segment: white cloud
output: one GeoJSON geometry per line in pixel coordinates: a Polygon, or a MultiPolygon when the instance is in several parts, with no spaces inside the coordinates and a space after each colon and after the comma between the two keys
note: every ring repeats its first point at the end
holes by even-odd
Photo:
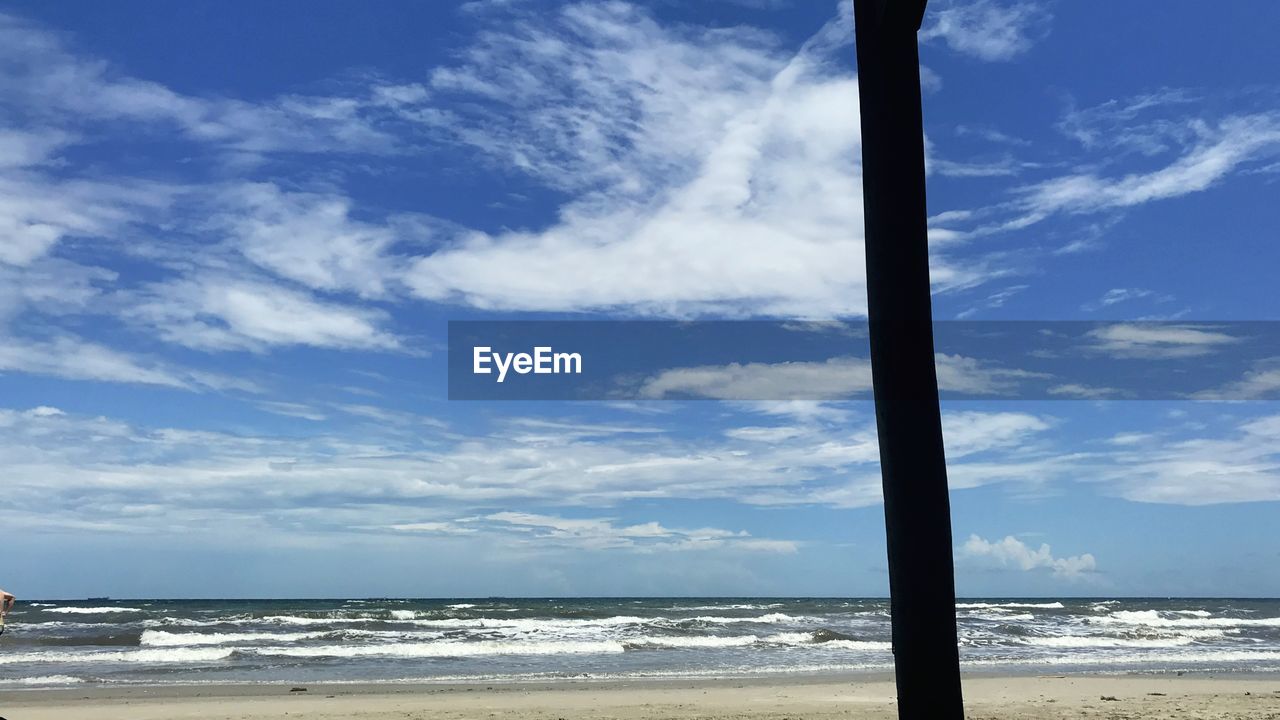
{"type": "Polygon", "coordinates": [[[1265,416],[1237,424],[1229,436],[1211,439],[1203,438],[1139,445],[1130,451],[1118,451],[1108,458],[1113,465],[1097,469],[1095,479],[1112,485],[1112,492],[1132,501],[1186,505],[1202,505],[1241,502],[1280,501],[1280,416],[1265,416]]]}
{"type": "Polygon", "coordinates": [[[943,428],[947,457],[953,459],[998,448],[1025,447],[1034,436],[1051,428],[1050,423],[1041,417],[1019,412],[988,412],[967,411],[963,412],[948,412],[943,414],[943,428]]]}
{"type": "Polygon", "coordinates": [[[1025,284],[1020,284],[1007,287],[989,295],[986,300],[956,314],[957,319],[966,319],[982,311],[1002,308],[1008,301],[1026,290],[1029,286],[1025,284]]]}
{"type": "Polygon", "coordinates": [[[1150,433],[1128,432],[1123,433],[1118,433],[1107,441],[1114,445],[1125,446],[1141,444],[1154,439],[1156,436],[1150,433]]]}
{"type": "Polygon", "coordinates": [[[101,268],[90,267],[55,258],[45,257],[23,266],[7,266],[0,263],[0,328],[4,328],[12,319],[26,312],[36,312],[49,316],[75,315],[87,312],[100,301],[105,288],[117,279],[117,273],[101,268]]]}
{"type": "Polygon", "coordinates": [[[1173,300],[1172,296],[1159,294],[1152,290],[1143,288],[1114,288],[1107,291],[1097,300],[1083,305],[1081,310],[1094,311],[1106,308],[1118,304],[1143,299],[1148,299],[1154,302],[1169,302],[1173,300]]]}
{"type": "MultiPolygon", "coordinates": [[[[742,500],[750,504],[765,505],[812,504],[848,508],[879,504],[882,500],[881,479],[878,468],[878,446],[874,425],[869,425],[848,436],[835,429],[820,429],[811,422],[796,425],[767,427],[744,427],[725,433],[731,438],[754,444],[784,443],[775,452],[781,457],[776,461],[769,458],[774,452],[753,453],[757,460],[775,466],[779,472],[787,472],[785,462],[800,463],[818,461],[826,455],[839,461],[831,467],[839,472],[824,482],[806,482],[798,487],[748,488],[742,500]]],[[[1052,426],[1047,420],[1029,414],[1012,412],[992,413],[971,411],[943,413],[942,421],[950,488],[959,490],[997,483],[1014,483],[1026,486],[1043,483],[1061,476],[1063,460],[1044,453],[1037,438],[1052,426]],[[986,461],[970,459],[984,453],[994,453],[996,458],[986,461]]]]}
{"type": "Polygon", "coordinates": [[[1059,212],[1082,213],[1125,208],[1206,190],[1241,165],[1280,153],[1280,116],[1271,113],[1228,117],[1214,126],[1195,121],[1196,142],[1182,155],[1166,166],[1153,171],[1132,173],[1116,178],[1105,178],[1092,173],[1077,173],[1056,178],[1025,188],[1022,202],[1027,214],[1015,222],[1027,224],[1059,212]]]}
{"type": "MultiPolygon", "coordinates": [[[[567,424],[564,434],[531,419],[467,433],[423,421],[407,434],[381,423],[330,434],[323,430],[291,437],[255,436],[175,428],[154,429],[40,409],[0,412],[0,462],[6,469],[6,502],[32,522],[117,522],[134,532],[162,532],[174,518],[232,527],[251,519],[262,528],[352,530],[446,521],[444,516],[423,516],[422,508],[451,517],[495,507],[580,508],[616,506],[631,500],[717,500],[756,506],[817,505],[859,508],[881,502],[875,427],[867,420],[829,424],[821,416],[773,424],[733,425],[690,437],[674,436],[641,426],[567,424]],[[121,516],[115,508],[144,503],[163,509],[148,517],[121,516]]],[[[1114,444],[1106,453],[1064,454],[1054,446],[1053,420],[1023,413],[969,412],[943,415],[952,491],[1005,483],[1011,492],[1041,496],[1059,482],[1095,482],[1102,492],[1137,501],[1190,505],[1280,500],[1280,420],[1264,417],[1242,424],[1227,438],[1114,444]]],[[[707,532],[593,518],[557,528],[582,542],[614,542],[636,535],[651,535],[677,549],[707,532]]]]}
{"type": "MultiPolygon", "coordinates": [[[[405,280],[420,298],[499,310],[602,311],[678,316],[714,313],[816,317],[863,315],[865,300],[856,80],[830,53],[847,50],[848,17],[835,20],[795,55],[785,55],[765,33],[741,28],[706,31],[662,27],[641,10],[618,4],[570,6],[547,22],[530,21],[519,34],[487,33],[460,66],[436,71],[432,85],[477,113],[449,118],[444,127],[509,171],[522,171],[572,194],[550,227],[466,235],[415,262],[405,280]]],[[[973,283],[982,277],[935,257],[935,281],[940,289],[973,283]]]]}
{"type": "Polygon", "coordinates": [[[540,545],[551,543],[590,549],[626,549],[644,552],[668,551],[715,550],[723,549],[783,553],[795,553],[801,544],[795,541],[754,538],[745,531],[732,531],[716,528],[682,529],[667,528],[656,522],[628,525],[617,525],[611,518],[596,518],[580,519],[530,513],[508,511],[484,516],[485,521],[532,531],[540,545]]]}
{"type": "MultiPolygon", "coordinates": [[[[837,357],[822,361],[801,361],[774,363],[737,363],[668,369],[646,379],[639,389],[640,396],[645,399],[687,396],[724,400],[812,401],[856,398],[867,395],[872,388],[871,365],[868,359],[853,357],[837,357]]],[[[1003,368],[968,357],[938,353],[935,358],[939,390],[967,395],[1008,395],[1015,394],[1021,381],[1045,376],[1027,371],[1003,368]]]]}
{"type": "Polygon", "coordinates": [[[994,0],[976,0],[962,3],[940,3],[926,10],[926,21],[919,34],[920,40],[926,42],[937,39],[944,41],[950,49],[987,61],[1009,60],[1029,50],[1037,39],[1046,34],[1051,16],[1042,6],[1031,2],[998,2],[994,0]]]}
{"type": "Polygon", "coordinates": [[[1133,97],[1113,99],[1087,108],[1073,108],[1066,113],[1057,125],[1058,130],[1087,149],[1107,149],[1111,151],[1134,152],[1147,156],[1155,156],[1195,140],[1198,124],[1170,120],[1162,117],[1153,121],[1150,115],[1178,108],[1185,108],[1203,99],[1185,89],[1167,88],[1133,97]]]}
{"type": "Polygon", "coordinates": [[[322,412],[311,406],[301,403],[277,401],[261,401],[256,406],[270,413],[314,421],[323,421],[328,417],[322,412]]]}
{"type": "Polygon", "coordinates": [[[164,340],[193,348],[207,350],[262,349],[277,345],[303,345],[317,347],[384,350],[400,348],[399,340],[381,327],[387,320],[384,312],[320,300],[277,284],[232,277],[209,275],[165,282],[147,288],[135,304],[124,310],[126,319],[144,328],[154,329],[164,340]]]}
{"type": "MultiPolygon", "coordinates": [[[[749,28],[703,30],[659,24],[643,9],[618,3],[570,5],[547,19],[530,18],[520,33],[482,32],[454,66],[434,69],[428,85],[364,82],[365,88],[341,97],[280,96],[256,102],[185,95],[76,52],[59,36],[13,17],[0,18],[1,55],[12,61],[0,78],[7,99],[37,108],[58,131],[14,130],[0,136],[0,163],[21,168],[0,178],[0,230],[15,239],[0,248],[0,262],[26,265],[57,251],[66,238],[98,238],[161,271],[166,280],[112,294],[115,306],[138,330],[184,345],[209,350],[295,345],[390,349],[400,344],[384,327],[386,316],[366,301],[399,299],[407,292],[427,300],[511,310],[605,310],[675,316],[708,313],[824,317],[864,313],[856,80],[839,61],[852,33],[847,7],[796,54],[782,51],[777,37],[749,28]],[[248,154],[342,151],[381,153],[413,138],[470,147],[505,172],[524,173],[569,195],[550,227],[466,232],[435,219],[369,215],[335,188],[301,191],[270,183],[161,186],[127,178],[69,180],[39,168],[67,144],[97,142],[118,130],[119,120],[171,128],[202,151],[248,154]],[[297,328],[278,323],[285,310],[302,313],[297,328]],[[356,295],[366,304],[346,305],[332,295],[356,295]],[[264,272],[290,283],[268,284],[264,272]],[[230,287],[211,287],[239,275],[230,287]]],[[[937,289],[980,283],[988,269],[955,265],[939,255],[932,264],[937,289]]]]}
{"type": "MultiPolygon", "coordinates": [[[[763,442],[751,432],[711,432],[701,437],[677,437],[642,426],[569,424],[563,435],[548,427],[529,433],[541,420],[509,421],[471,435],[423,421],[409,434],[378,424],[326,434],[324,425],[309,433],[291,436],[246,435],[190,429],[138,427],[115,420],[35,410],[0,410],[0,464],[6,468],[6,501],[32,523],[38,515],[48,522],[118,521],[133,532],[163,532],[175,518],[232,527],[251,521],[262,528],[273,526],[359,530],[445,520],[421,515],[424,506],[452,516],[494,506],[575,508],[615,506],[633,499],[716,499],[753,505],[816,504],[853,507],[879,503],[878,455],[874,427],[865,422],[829,427],[821,419],[792,425],[785,443],[763,442]],[[116,508],[144,503],[162,509],[148,517],[120,516],[116,508]]],[[[965,457],[988,451],[1026,456],[1047,424],[1029,415],[964,413],[943,419],[954,468],[965,468],[965,457]]],[[[612,524],[599,534],[624,537],[647,533],[679,550],[698,542],[776,551],[765,538],[718,534],[709,530],[612,524]]],[[[956,487],[1044,479],[1046,473],[1028,469],[1017,478],[985,468],[956,487]]],[[[274,404],[267,408],[297,415],[310,409],[274,404]]]]}
{"type": "Polygon", "coordinates": [[[277,275],[322,291],[351,291],[363,297],[377,298],[387,295],[389,283],[395,283],[398,267],[387,253],[396,239],[394,231],[387,226],[362,222],[351,218],[351,201],[344,196],[282,191],[273,184],[257,183],[238,186],[229,190],[224,200],[229,209],[218,217],[219,222],[226,225],[232,244],[252,262],[277,275]]]}
{"type": "Polygon", "coordinates": [[[1117,358],[1140,359],[1171,359],[1193,357],[1209,354],[1229,345],[1239,343],[1240,339],[1210,326],[1182,325],[1168,324],[1116,323],[1102,326],[1085,333],[1089,343],[1084,346],[1088,350],[1107,354],[1117,358]]]}
{"type": "Polygon", "coordinates": [[[1006,455],[986,461],[968,461],[948,464],[948,485],[954,491],[996,484],[1009,484],[1015,493],[1024,497],[1043,497],[1047,494],[1052,494],[1052,488],[1055,483],[1076,478],[1085,459],[1075,454],[1062,454],[1056,451],[1044,450],[1033,452],[1021,452],[1017,446],[1005,449],[1006,455]]]}
{"type": "Polygon", "coordinates": [[[103,314],[128,320],[142,333],[203,349],[262,349],[274,344],[353,348],[395,349],[400,342],[381,327],[387,316],[376,308],[346,306],[259,279],[229,249],[277,275],[323,292],[352,292],[365,297],[381,297],[394,274],[382,254],[393,238],[391,228],[353,219],[349,201],[338,195],[279,191],[273,185],[203,186],[197,181],[183,187],[94,171],[90,176],[58,155],[66,148],[116,138],[122,121],[155,132],[176,129],[179,137],[239,158],[269,152],[384,152],[397,146],[384,130],[393,113],[425,98],[412,87],[367,84],[367,94],[350,97],[308,97],[284,95],[255,104],[232,99],[185,96],[159,84],[134,78],[105,62],[73,52],[61,36],[13,16],[0,14],[0,111],[12,121],[23,120],[39,129],[0,128],[0,280],[8,280],[0,290],[0,333],[5,333],[3,363],[8,370],[74,378],[198,388],[247,388],[249,384],[212,373],[172,368],[53,330],[51,317],[103,314]],[[87,256],[117,269],[121,255],[149,275],[169,278],[141,290],[114,271],[72,263],[64,256],[88,248],[87,256]],[[48,329],[40,337],[25,337],[7,327],[35,315],[48,329]],[[76,355],[48,357],[75,346],[76,355]]]}
{"type": "Polygon", "coordinates": [[[1089,385],[1078,383],[1063,383],[1048,387],[1046,391],[1048,395],[1058,397],[1094,400],[1112,398],[1123,396],[1129,393],[1120,389],[1110,387],[1089,385]]]}
{"type": "Polygon", "coordinates": [[[67,133],[54,130],[26,131],[0,127],[0,169],[22,168],[41,164],[50,160],[55,151],[69,144],[73,138],[67,133]]]}
{"type": "Polygon", "coordinates": [[[717,366],[705,366],[665,370],[646,381],[640,390],[640,397],[647,399],[658,399],[675,395],[682,395],[727,400],[816,400],[845,398],[864,394],[871,389],[871,368],[869,360],[858,358],[832,358],[821,362],[739,363],[717,366]]]}
{"type": "MultiPolygon", "coordinates": [[[[35,109],[70,127],[94,122],[123,121],[172,125],[192,140],[217,144],[238,153],[363,151],[388,152],[396,146],[396,141],[378,125],[388,119],[387,96],[375,84],[365,97],[316,97],[285,95],[257,104],[233,99],[185,96],[163,85],[132,77],[102,60],[78,56],[58,35],[16,17],[0,13],[0,96],[15,104],[35,109]]],[[[395,96],[405,97],[403,89],[395,96]]]]}
{"type": "Polygon", "coordinates": [[[478,528],[464,526],[448,521],[441,522],[437,521],[425,522],[401,523],[388,526],[392,531],[450,535],[467,535],[479,532],[478,528]]]}
{"type": "Polygon", "coordinates": [[[727,437],[734,439],[766,443],[778,443],[787,441],[804,434],[804,430],[796,427],[766,427],[747,426],[749,427],[733,428],[724,432],[727,437]]]}
{"type": "Polygon", "coordinates": [[[1047,377],[1043,374],[1017,369],[1006,368],[974,358],[951,354],[939,353],[935,356],[936,370],[940,391],[969,395],[988,395],[995,396],[1016,394],[1022,381],[1047,377]]]}
{"type": "Polygon", "coordinates": [[[1266,361],[1258,363],[1238,380],[1226,384],[1221,387],[1195,393],[1192,397],[1199,400],[1261,400],[1276,399],[1280,394],[1280,358],[1272,358],[1266,361]]]}
{"type": "Polygon", "coordinates": [[[1133,299],[1148,297],[1154,293],[1149,290],[1137,288],[1117,288],[1109,290],[1099,299],[1098,304],[1102,306],[1107,306],[1133,299]]]}
{"type": "Polygon", "coordinates": [[[938,221],[929,232],[954,241],[1023,230],[1056,216],[1105,216],[1085,227],[1082,234],[1057,250],[1056,254],[1068,254],[1098,246],[1098,240],[1120,212],[1138,206],[1208,190],[1229,177],[1280,156],[1280,114],[1271,109],[1216,118],[1168,115],[1172,108],[1187,101],[1183,94],[1168,93],[1157,97],[1140,98],[1121,108],[1104,107],[1071,113],[1070,134],[1084,143],[1085,149],[1105,154],[1080,162],[1069,172],[1013,189],[1012,200],[938,221]],[[1161,158],[1155,169],[1144,169],[1118,174],[1106,172],[1135,147],[1142,155],[1161,158]],[[1164,114],[1154,120],[1134,120],[1139,114],[1159,110],[1164,114]],[[967,221],[974,224],[968,229],[962,228],[967,221]]]}
{"type": "Polygon", "coordinates": [[[508,438],[523,443],[536,444],[594,439],[613,438],[638,435],[653,435],[665,433],[660,427],[626,424],[577,422],[570,419],[558,420],[534,418],[512,418],[506,422],[508,438]]]}
{"type": "Polygon", "coordinates": [[[1096,571],[1096,561],[1093,555],[1088,553],[1067,557],[1054,557],[1048,544],[1041,544],[1038,549],[1033,549],[1013,536],[1007,536],[1002,540],[991,542],[973,533],[957,553],[962,558],[985,560],[1001,566],[1026,571],[1048,569],[1056,576],[1073,579],[1096,571]]]}
{"type": "Polygon", "coordinates": [[[446,423],[438,419],[413,413],[366,404],[344,403],[336,403],[332,407],[352,416],[382,423],[384,427],[403,426],[407,427],[428,425],[426,426],[445,427],[446,423]]]}
{"type": "Polygon", "coordinates": [[[930,157],[928,161],[929,172],[952,178],[978,178],[1005,177],[1017,175],[1021,168],[1020,164],[1011,157],[1006,156],[997,160],[983,161],[958,161],[941,158],[935,155],[930,157]]]}
{"type": "Polygon", "coordinates": [[[958,137],[976,137],[991,143],[1010,146],[1023,147],[1031,145],[1030,141],[1022,138],[1013,136],[990,126],[976,125],[957,125],[954,131],[958,137]]]}
{"type": "MultiPolygon", "coordinates": [[[[384,253],[395,235],[389,227],[351,220],[345,197],[281,192],[275,186],[247,184],[209,191],[217,199],[214,220],[188,224],[200,229],[227,232],[227,242],[153,244],[148,240],[123,242],[134,223],[164,223],[177,204],[186,212],[203,212],[205,200],[184,189],[122,180],[116,183],[47,180],[33,175],[0,176],[0,237],[10,231],[0,250],[0,327],[21,315],[62,316],[112,314],[149,335],[204,350],[255,349],[284,345],[391,350],[400,348],[400,340],[383,328],[389,316],[379,309],[333,302],[268,277],[245,266],[234,253],[242,253],[264,269],[322,292],[351,292],[367,297],[382,297],[395,276],[392,260],[384,253]],[[134,263],[156,262],[158,270],[171,279],[134,288],[120,281],[116,271],[75,263],[50,254],[66,238],[84,238],[84,244],[102,245],[101,256],[127,251],[134,263]]],[[[14,338],[12,342],[31,345],[37,341],[14,338]]]]}
{"type": "Polygon", "coordinates": [[[153,385],[185,389],[236,389],[252,391],[257,390],[250,382],[213,373],[186,370],[161,362],[118,351],[102,345],[70,336],[64,336],[46,340],[35,340],[6,336],[0,333],[0,370],[58,377],[63,379],[153,385]]]}
{"type": "Polygon", "coordinates": [[[124,180],[110,182],[50,179],[39,173],[0,168],[0,257],[0,265],[27,265],[47,255],[64,238],[99,239],[116,234],[143,215],[163,210],[172,200],[173,188],[157,184],[124,180]]]}

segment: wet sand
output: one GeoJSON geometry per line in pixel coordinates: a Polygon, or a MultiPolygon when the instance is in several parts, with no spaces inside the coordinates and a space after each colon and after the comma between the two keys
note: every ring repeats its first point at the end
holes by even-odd
{"type": "MultiPolygon", "coordinates": [[[[894,687],[889,677],[846,679],[831,678],[670,681],[571,681],[531,684],[415,685],[205,685],[0,691],[0,715],[15,720],[295,720],[299,718],[331,718],[467,720],[546,720],[670,718],[707,720],[864,718],[895,719],[894,687]]],[[[1020,720],[1068,718],[1142,718],[1232,720],[1280,720],[1280,676],[1182,677],[1148,676],[1068,676],[972,677],[965,680],[967,716],[971,720],[1020,720]]]]}

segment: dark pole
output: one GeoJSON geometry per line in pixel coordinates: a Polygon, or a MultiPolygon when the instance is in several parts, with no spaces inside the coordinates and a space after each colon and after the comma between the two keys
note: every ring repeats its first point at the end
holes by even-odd
{"type": "Polygon", "coordinates": [[[933,343],[926,214],[924,154],[917,34],[927,0],[854,0],[861,115],[866,262],[871,357],[885,508],[895,669],[900,719],[960,720],[963,716],[956,629],[954,574],[948,491],[933,343]]]}

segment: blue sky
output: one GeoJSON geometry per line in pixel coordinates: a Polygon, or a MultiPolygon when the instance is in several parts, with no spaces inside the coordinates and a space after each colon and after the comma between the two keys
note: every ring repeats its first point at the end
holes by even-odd
{"type": "MultiPolygon", "coordinates": [[[[861,319],[865,315],[857,91],[848,8],[834,3],[743,2],[550,4],[494,0],[456,4],[284,2],[229,8],[222,2],[0,2],[0,518],[5,534],[0,584],[24,597],[693,594],[880,595],[887,591],[873,417],[867,402],[447,402],[445,324],[452,319],[861,319]]],[[[1273,40],[1280,5],[1122,2],[932,2],[921,35],[935,311],[938,319],[1169,321],[1186,332],[1159,341],[1206,357],[1205,322],[1277,319],[1274,285],[1280,217],[1280,52],[1273,40]]],[[[1236,402],[1045,400],[946,403],[959,592],[966,595],[1280,595],[1280,541],[1272,528],[1280,499],[1280,410],[1270,401],[1280,384],[1274,358],[1249,371],[1236,402]]]]}

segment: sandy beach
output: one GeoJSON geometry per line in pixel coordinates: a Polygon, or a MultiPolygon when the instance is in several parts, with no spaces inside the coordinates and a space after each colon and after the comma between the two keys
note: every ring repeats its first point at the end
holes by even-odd
{"type": "MultiPolygon", "coordinates": [[[[661,718],[741,719],[754,718],[896,718],[893,687],[890,678],[843,680],[817,678],[689,681],[567,682],[552,684],[460,685],[309,685],[304,692],[287,685],[180,686],[9,691],[0,692],[0,714],[11,720],[136,720],[187,719],[210,720],[271,720],[289,718],[366,718],[370,720],[424,718],[448,720],[510,718],[547,720],[661,718]]],[[[1144,677],[1040,676],[1032,677],[976,677],[965,679],[967,715],[971,720],[1054,718],[1178,718],[1262,720],[1280,718],[1280,676],[1214,677],[1144,677]]]]}

